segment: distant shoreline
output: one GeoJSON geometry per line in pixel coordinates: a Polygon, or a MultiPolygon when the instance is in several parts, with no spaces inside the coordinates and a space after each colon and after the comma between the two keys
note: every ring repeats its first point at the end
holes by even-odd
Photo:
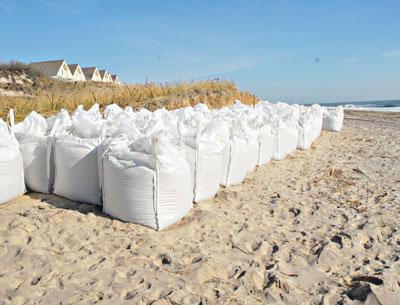
{"type": "Polygon", "coordinates": [[[400,112],[400,99],[395,99],[391,100],[367,101],[344,102],[340,102],[318,103],[321,105],[327,107],[332,107],[343,106],[346,111],[352,110],[357,111],[363,111],[386,112],[400,112]]]}

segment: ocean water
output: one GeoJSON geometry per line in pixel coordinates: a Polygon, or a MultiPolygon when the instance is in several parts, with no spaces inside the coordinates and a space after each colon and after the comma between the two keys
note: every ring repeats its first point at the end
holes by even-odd
{"type": "Polygon", "coordinates": [[[337,107],[337,106],[341,105],[346,109],[365,111],[373,111],[396,112],[400,112],[400,100],[386,100],[382,101],[361,101],[353,102],[333,103],[335,102],[329,103],[321,103],[321,105],[328,107],[337,107]]]}

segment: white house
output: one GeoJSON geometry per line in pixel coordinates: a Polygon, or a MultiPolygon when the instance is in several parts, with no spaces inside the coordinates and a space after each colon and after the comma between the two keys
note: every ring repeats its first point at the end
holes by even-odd
{"type": "Polygon", "coordinates": [[[73,80],[78,81],[85,81],[86,79],[86,78],[79,64],[69,64],[68,66],[71,72],[73,79],[73,80]]]}
{"type": "Polygon", "coordinates": [[[116,75],[111,75],[111,76],[113,83],[120,85],[121,84],[118,76],[116,75]]]}
{"type": "Polygon", "coordinates": [[[96,81],[100,82],[103,81],[98,69],[95,67],[85,67],[87,68],[82,68],[82,72],[83,72],[85,76],[87,81],[91,80],[92,81],[96,81]]]}
{"type": "Polygon", "coordinates": [[[105,82],[112,82],[112,80],[111,76],[107,70],[99,70],[100,75],[104,83],[105,82]]]}
{"type": "Polygon", "coordinates": [[[34,69],[48,77],[62,79],[66,79],[71,80],[73,77],[71,72],[65,60],[53,60],[55,61],[50,61],[34,62],[30,63],[30,66],[34,69]]]}

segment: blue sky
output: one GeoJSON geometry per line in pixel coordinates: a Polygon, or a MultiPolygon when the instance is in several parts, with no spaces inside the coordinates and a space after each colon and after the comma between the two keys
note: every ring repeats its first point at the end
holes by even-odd
{"type": "Polygon", "coordinates": [[[111,1],[81,0],[62,1],[58,0],[0,0],[0,61],[19,60],[25,62],[64,58],[70,63],[79,63],[83,66],[97,66],[118,74],[124,82],[143,82],[147,79],[156,82],[221,78],[235,81],[240,88],[253,92],[259,97],[273,101],[281,100],[295,102],[347,101],[400,98],[400,1],[342,0],[287,0],[273,1],[265,0],[239,1],[177,0],[141,1],[115,0],[111,1]]]}

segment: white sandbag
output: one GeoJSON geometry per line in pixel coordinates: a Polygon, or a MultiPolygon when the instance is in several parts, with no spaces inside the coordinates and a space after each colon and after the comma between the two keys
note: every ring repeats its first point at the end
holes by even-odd
{"type": "Polygon", "coordinates": [[[274,136],[273,134],[271,125],[267,124],[261,127],[260,126],[259,137],[259,143],[258,162],[258,166],[261,166],[267,164],[272,158],[274,146],[274,136]]]}
{"type": "Polygon", "coordinates": [[[234,162],[233,164],[225,160],[223,164],[230,164],[229,166],[235,167],[233,172],[224,167],[223,172],[222,185],[225,185],[224,180],[226,181],[225,175],[230,172],[233,173],[237,173],[237,176],[232,180],[230,185],[236,184],[242,182],[246,174],[254,170],[258,163],[259,151],[259,137],[260,139],[258,119],[255,115],[257,114],[252,107],[243,104],[237,99],[235,103],[231,108],[231,109],[224,114],[230,120],[232,128],[230,129],[234,136],[229,136],[230,139],[234,140],[233,147],[236,148],[230,152],[240,154],[229,159],[234,162]],[[240,148],[236,145],[243,140],[235,140],[237,137],[245,139],[246,143],[247,144],[240,148]],[[241,173],[241,164],[247,161],[247,167],[245,173],[241,173]],[[246,151],[245,153],[241,151],[246,151]]]}
{"type": "Polygon", "coordinates": [[[52,138],[46,136],[47,128],[46,120],[42,116],[35,112],[32,112],[20,123],[15,126],[15,134],[20,146],[20,149],[23,157],[25,184],[28,189],[34,191],[45,193],[51,192],[52,188],[54,168],[51,163],[52,143],[52,138]]]}
{"type": "Polygon", "coordinates": [[[161,108],[156,110],[152,113],[153,115],[153,120],[157,121],[162,122],[163,126],[162,129],[172,136],[177,138],[181,135],[179,135],[178,126],[178,119],[176,115],[170,111],[169,111],[164,108],[161,108]]]}
{"type": "Polygon", "coordinates": [[[266,102],[262,102],[256,105],[256,108],[263,111],[265,117],[264,120],[269,119],[274,141],[272,159],[277,160],[281,160],[296,149],[298,140],[298,121],[300,117],[300,106],[295,104],[290,105],[285,103],[279,102],[275,104],[266,102]]]}
{"type": "Polygon", "coordinates": [[[6,123],[0,118],[0,204],[7,202],[24,193],[25,191],[23,168],[23,162],[22,157],[17,140],[9,129],[6,123]]]}
{"type": "Polygon", "coordinates": [[[105,213],[122,220],[131,222],[157,229],[163,229],[175,223],[183,217],[192,208],[192,192],[189,166],[185,159],[184,152],[178,147],[160,139],[152,138],[152,142],[145,151],[136,151],[136,145],[123,135],[111,143],[102,160],[103,198],[103,209],[105,213]]]}
{"type": "Polygon", "coordinates": [[[296,150],[298,142],[298,132],[296,123],[292,121],[288,121],[280,120],[274,127],[274,143],[273,160],[282,160],[290,153],[296,150]]]}
{"type": "Polygon", "coordinates": [[[116,104],[109,104],[111,105],[107,105],[104,111],[104,118],[107,120],[114,120],[118,118],[118,117],[124,110],[116,104]]]}
{"type": "Polygon", "coordinates": [[[146,109],[142,109],[134,115],[136,116],[132,122],[132,123],[145,137],[164,131],[166,131],[170,127],[165,125],[163,119],[159,117],[154,115],[153,113],[146,109]]]}
{"type": "MultiPolygon", "coordinates": [[[[194,168],[196,169],[194,175],[194,201],[197,202],[213,198],[219,189],[220,181],[220,174],[222,170],[222,150],[215,146],[215,141],[209,141],[202,139],[197,142],[195,164],[194,168]]],[[[220,148],[223,148],[222,144],[220,148]]]]}
{"type": "Polygon", "coordinates": [[[101,203],[101,195],[98,171],[98,147],[105,136],[105,122],[102,118],[96,105],[85,112],[80,106],[72,117],[73,129],[72,134],[57,136],[54,142],[54,162],[55,166],[54,193],[58,195],[74,201],[100,205],[101,203]]]}
{"type": "Polygon", "coordinates": [[[269,103],[265,101],[261,101],[255,105],[255,109],[258,114],[258,121],[257,125],[259,126],[259,143],[258,166],[264,165],[268,163],[272,158],[274,147],[275,142],[273,129],[272,118],[273,116],[271,107],[269,103]]]}
{"type": "Polygon", "coordinates": [[[227,187],[237,184],[241,183],[244,179],[249,169],[248,142],[247,135],[243,133],[240,129],[236,128],[235,121],[232,121],[230,126],[228,136],[227,134],[228,141],[226,141],[224,148],[222,152],[222,168],[220,182],[221,185],[227,187]]]}
{"type": "Polygon", "coordinates": [[[172,113],[177,117],[179,121],[184,121],[190,119],[193,115],[194,111],[193,107],[189,106],[185,107],[173,110],[172,113]]]}
{"type": "Polygon", "coordinates": [[[210,114],[211,111],[206,104],[200,103],[196,104],[193,108],[193,109],[195,112],[199,112],[205,114],[210,114]]]}
{"type": "Polygon", "coordinates": [[[231,139],[227,143],[222,152],[222,161],[223,161],[221,174],[220,185],[227,187],[241,183],[244,180],[249,168],[248,149],[247,147],[248,143],[246,139],[232,135],[231,139]]]}
{"type": "Polygon", "coordinates": [[[191,173],[191,179],[193,187],[193,200],[196,202],[213,198],[219,189],[221,171],[222,169],[222,151],[225,145],[224,141],[219,137],[217,133],[213,132],[213,124],[208,125],[205,130],[199,130],[193,129],[191,133],[181,123],[179,130],[181,134],[181,141],[184,147],[186,160],[189,164],[191,173]]]}
{"type": "Polygon", "coordinates": [[[340,106],[334,109],[332,109],[324,108],[323,119],[323,123],[322,128],[323,130],[339,132],[342,129],[344,116],[344,111],[342,106],[340,106]]]}
{"type": "Polygon", "coordinates": [[[224,144],[222,152],[222,168],[220,176],[220,185],[227,187],[241,183],[244,179],[250,167],[248,141],[249,143],[248,127],[246,124],[246,118],[240,115],[231,109],[225,107],[215,111],[213,114],[214,127],[215,133],[219,135],[224,140],[224,144]]]}
{"type": "Polygon", "coordinates": [[[250,164],[249,171],[253,171],[256,165],[260,166],[266,164],[272,157],[273,148],[274,144],[274,138],[272,133],[271,122],[269,117],[260,108],[256,106],[255,108],[250,108],[247,112],[248,122],[250,127],[248,132],[249,136],[249,160],[250,164]]]}
{"type": "Polygon", "coordinates": [[[259,146],[258,140],[259,136],[257,130],[250,128],[248,121],[248,116],[246,112],[250,108],[237,101],[233,108],[222,108],[216,111],[214,118],[221,126],[225,125],[226,127],[222,128],[225,139],[227,139],[225,146],[222,152],[222,169],[220,183],[223,186],[228,187],[242,182],[248,172],[254,169],[258,162],[259,146]]]}
{"type": "Polygon", "coordinates": [[[46,117],[47,128],[47,132],[49,132],[53,131],[53,135],[54,135],[71,132],[72,126],[72,120],[70,115],[68,111],[64,109],[61,109],[58,113],[54,115],[47,118],[46,117]]]}
{"type": "Polygon", "coordinates": [[[260,130],[258,129],[249,129],[248,132],[248,142],[247,146],[248,154],[247,152],[248,167],[247,172],[252,172],[258,164],[259,158],[259,152],[260,130]]]}
{"type": "Polygon", "coordinates": [[[85,111],[81,105],[77,108],[72,117],[72,121],[73,133],[82,138],[94,138],[98,137],[103,134],[106,122],[102,118],[102,116],[99,110],[99,104],[94,104],[89,110],[85,111]]]}
{"type": "Polygon", "coordinates": [[[313,138],[313,127],[312,119],[304,117],[301,117],[299,121],[298,130],[298,139],[297,148],[305,150],[310,148],[314,139],[313,138]]]}
{"type": "Polygon", "coordinates": [[[299,127],[298,141],[297,148],[300,149],[305,150],[310,148],[312,144],[312,130],[310,125],[308,123],[307,125],[303,125],[300,129],[299,127]]]}
{"type": "Polygon", "coordinates": [[[74,201],[100,205],[100,200],[101,196],[98,178],[98,147],[101,142],[101,138],[87,139],[78,137],[74,135],[65,135],[56,138],[54,146],[55,180],[54,178],[54,194],[61,196],[74,201]]]}
{"type": "Polygon", "coordinates": [[[314,142],[318,137],[319,137],[322,129],[323,119],[323,110],[321,106],[317,104],[315,104],[311,106],[311,110],[313,117],[313,122],[312,120],[313,129],[312,127],[313,132],[312,137],[314,142]]]}
{"type": "Polygon", "coordinates": [[[299,106],[301,113],[298,123],[299,136],[297,149],[309,149],[314,141],[319,137],[322,127],[322,108],[316,104],[311,106],[305,107],[307,106],[299,106]]]}
{"type": "Polygon", "coordinates": [[[65,110],[54,116],[54,121],[45,119],[35,112],[30,113],[23,121],[15,126],[15,135],[20,145],[20,149],[23,157],[25,183],[27,188],[33,191],[45,193],[49,193],[53,190],[54,176],[53,143],[55,133],[62,133],[61,130],[65,131],[69,127],[71,121],[67,112],[65,110]],[[52,122],[52,127],[50,130],[47,122],[52,122]]]}
{"type": "Polygon", "coordinates": [[[247,171],[247,172],[251,172],[255,169],[258,164],[258,159],[260,151],[260,128],[256,112],[249,109],[250,110],[243,110],[237,114],[240,115],[246,120],[241,120],[243,130],[245,131],[247,138],[247,151],[248,149],[247,157],[249,165],[247,171]]]}

